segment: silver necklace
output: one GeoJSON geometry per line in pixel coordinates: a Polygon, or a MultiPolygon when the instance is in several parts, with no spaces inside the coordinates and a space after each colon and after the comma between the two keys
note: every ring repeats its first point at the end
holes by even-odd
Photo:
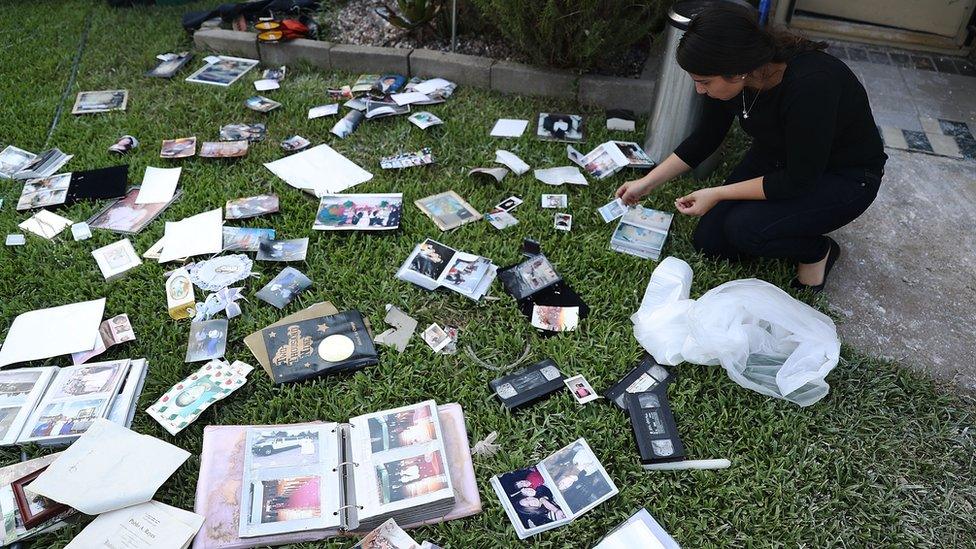
{"type": "Polygon", "coordinates": [[[757,91],[755,97],[747,110],[745,103],[745,87],[744,87],[741,95],[742,99],[742,108],[743,106],[742,115],[743,119],[749,119],[749,114],[755,105],[758,98],[759,94],[762,90],[757,91]]]}

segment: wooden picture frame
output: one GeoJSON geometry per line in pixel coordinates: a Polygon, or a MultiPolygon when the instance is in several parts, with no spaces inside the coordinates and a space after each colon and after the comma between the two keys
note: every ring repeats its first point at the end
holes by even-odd
{"type": "Polygon", "coordinates": [[[32,507],[32,497],[26,493],[26,487],[48,468],[46,466],[10,483],[11,484],[18,509],[21,515],[25,529],[30,529],[43,524],[70,509],[67,505],[34,495],[33,498],[42,498],[46,503],[40,512],[36,512],[32,507]]]}

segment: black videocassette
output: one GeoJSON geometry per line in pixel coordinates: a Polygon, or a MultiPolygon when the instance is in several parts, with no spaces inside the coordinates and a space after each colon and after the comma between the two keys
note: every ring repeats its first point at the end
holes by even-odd
{"type": "Polygon", "coordinates": [[[607,400],[614,403],[623,410],[627,412],[626,394],[639,393],[661,389],[666,390],[667,385],[673,380],[674,375],[671,370],[658,364],[651,355],[646,353],[640,361],[626,376],[607,390],[603,395],[607,400]]]}
{"type": "Polygon", "coordinates": [[[642,464],[648,464],[685,460],[684,447],[678,435],[676,425],[665,394],[663,390],[638,393],[628,393],[625,398],[628,408],[632,427],[639,451],[642,464]]]}
{"type": "Polygon", "coordinates": [[[555,362],[550,359],[546,359],[516,372],[493,380],[489,384],[492,390],[502,403],[511,411],[533,403],[549,396],[556,391],[564,389],[563,376],[555,362]]]}

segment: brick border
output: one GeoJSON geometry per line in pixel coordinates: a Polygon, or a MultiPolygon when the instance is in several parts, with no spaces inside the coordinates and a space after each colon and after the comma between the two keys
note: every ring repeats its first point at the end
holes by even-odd
{"type": "Polygon", "coordinates": [[[219,29],[203,29],[194,34],[194,45],[201,50],[259,59],[267,65],[286,65],[305,62],[324,70],[341,70],[349,72],[393,72],[406,75],[423,77],[440,76],[462,85],[494,90],[509,94],[530,95],[574,100],[584,105],[605,108],[626,108],[642,114],[649,113],[652,107],[655,84],[653,72],[646,71],[642,78],[627,78],[592,75],[578,75],[569,71],[534,67],[529,65],[480,57],[431,50],[348,45],[301,39],[279,44],[258,44],[254,33],[219,29]]]}

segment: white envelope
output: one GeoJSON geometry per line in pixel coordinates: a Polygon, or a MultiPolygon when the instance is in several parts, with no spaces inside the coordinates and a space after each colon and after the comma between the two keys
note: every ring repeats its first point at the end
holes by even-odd
{"type": "Polygon", "coordinates": [[[177,259],[185,258],[197,255],[214,254],[221,252],[223,248],[222,215],[223,210],[219,208],[189,217],[177,222],[166,222],[162,249],[158,261],[162,263],[177,259]]]}
{"type": "Polygon", "coordinates": [[[336,194],[353,186],[370,180],[374,176],[336,151],[326,144],[322,144],[302,152],[291,155],[263,165],[294,188],[313,191],[319,197],[328,194],[336,194]]]}
{"type": "Polygon", "coordinates": [[[190,457],[189,452],[151,436],[140,434],[102,418],[98,418],[86,432],[70,446],[40,475],[30,485],[31,491],[55,501],[65,504],[89,515],[95,515],[151,501],[158,488],[190,457]]]}
{"type": "Polygon", "coordinates": [[[102,320],[106,299],[100,299],[26,312],[16,317],[8,332],[0,353],[0,367],[11,364],[92,350],[98,337],[98,329],[102,320]]]}
{"type": "Polygon", "coordinates": [[[182,168],[181,167],[169,168],[159,168],[148,166],[145,171],[141,187],[135,201],[136,204],[166,203],[172,200],[173,196],[176,191],[182,168]]]}

